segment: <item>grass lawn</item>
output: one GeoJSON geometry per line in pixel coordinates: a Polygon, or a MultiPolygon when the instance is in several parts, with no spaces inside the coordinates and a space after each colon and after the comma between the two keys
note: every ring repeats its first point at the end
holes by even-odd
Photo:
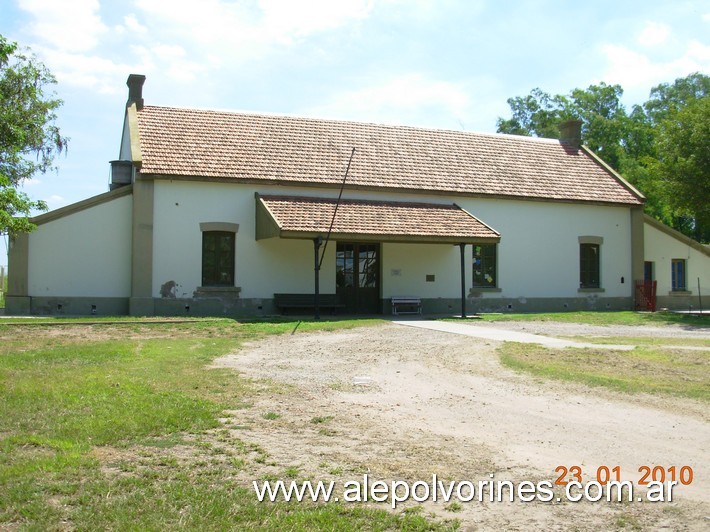
{"type": "MultiPolygon", "coordinates": [[[[698,338],[626,337],[609,336],[605,337],[574,337],[575,340],[600,344],[599,349],[575,349],[557,350],[526,344],[506,343],[499,350],[501,362],[506,366],[547,378],[579,382],[593,386],[602,386],[621,391],[635,393],[664,393],[710,401],[710,352],[702,350],[686,350],[679,347],[691,347],[702,348],[710,347],[710,340],[698,338]],[[604,349],[602,344],[629,344],[638,346],[632,351],[613,351],[604,349]]],[[[650,325],[686,325],[698,328],[710,328],[710,316],[693,316],[663,312],[653,313],[644,313],[629,311],[608,312],[579,312],[524,314],[482,314],[483,321],[552,321],[606,326],[621,325],[637,326],[650,325]]]]}
{"type": "MultiPolygon", "coordinates": [[[[606,312],[596,311],[580,311],[576,312],[543,313],[507,314],[481,314],[483,321],[551,321],[597,325],[654,325],[683,324],[710,328],[710,316],[696,316],[663,312],[652,313],[628,311],[610,311],[606,312]]],[[[457,318],[446,318],[455,320],[457,318]]]]}
{"type": "Polygon", "coordinates": [[[660,337],[656,336],[642,337],[614,336],[599,336],[595,337],[585,336],[558,336],[564,338],[581,342],[599,344],[601,348],[604,344],[619,345],[653,346],[664,348],[673,346],[699,348],[706,348],[710,349],[710,338],[694,338],[660,337]]]}
{"type": "MultiPolygon", "coordinates": [[[[598,349],[549,349],[541,346],[506,342],[499,350],[501,362],[506,366],[546,378],[579,382],[592,386],[601,386],[624,392],[635,393],[662,393],[710,401],[710,352],[703,350],[693,350],[675,349],[671,346],[641,345],[645,339],[640,338],[633,341],[638,347],[631,351],[619,351],[605,350],[601,344],[598,349]]],[[[659,340],[665,343],[666,339],[659,340]]]]}
{"type": "Polygon", "coordinates": [[[358,505],[287,503],[259,503],[252,491],[236,480],[238,475],[249,470],[250,462],[268,459],[264,450],[236,439],[217,421],[225,409],[250,408],[249,395],[267,384],[245,380],[232,371],[205,368],[214,359],[238,348],[242,342],[273,334],[286,334],[310,330],[333,330],[371,323],[375,320],[346,321],[247,323],[216,319],[187,323],[139,323],[126,318],[125,323],[89,325],[97,320],[69,320],[73,325],[37,327],[54,320],[32,320],[28,326],[0,321],[0,528],[60,529],[308,529],[349,530],[362,528],[426,530],[443,526],[418,515],[369,509],[358,505]]]}

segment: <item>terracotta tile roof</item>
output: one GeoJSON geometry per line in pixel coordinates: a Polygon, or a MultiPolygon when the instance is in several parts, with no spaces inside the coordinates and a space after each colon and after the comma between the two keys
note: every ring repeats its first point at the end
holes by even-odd
{"type": "MultiPolygon", "coordinates": [[[[412,203],[359,200],[341,200],[332,229],[332,234],[369,235],[384,237],[416,237],[438,239],[443,237],[468,241],[482,239],[499,239],[500,234],[455,204],[412,203]]],[[[281,231],[304,233],[320,233],[324,235],[328,232],[336,205],[336,199],[288,196],[258,196],[259,199],[268,210],[281,231]]]]}
{"type": "Polygon", "coordinates": [[[637,195],[583,150],[572,150],[556,141],[522,137],[316,119],[147,106],[138,112],[138,119],[143,173],[170,176],[198,176],[238,180],[335,185],[341,182],[352,147],[356,148],[348,179],[349,187],[378,187],[436,192],[630,204],[643,203],[637,195]]]}

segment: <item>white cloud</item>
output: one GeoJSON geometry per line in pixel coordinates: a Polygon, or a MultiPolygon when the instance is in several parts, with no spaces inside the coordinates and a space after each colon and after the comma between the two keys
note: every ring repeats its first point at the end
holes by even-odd
{"type": "Polygon", "coordinates": [[[49,208],[49,210],[52,210],[68,205],[67,199],[60,195],[54,194],[44,200],[49,208]]]}
{"type": "Polygon", "coordinates": [[[409,125],[413,125],[432,113],[448,115],[457,120],[466,113],[470,103],[470,98],[464,87],[454,83],[427,78],[417,73],[393,77],[382,83],[339,93],[328,102],[321,106],[307,110],[306,114],[335,118],[379,122],[400,123],[404,120],[409,125]]]}
{"type": "Polygon", "coordinates": [[[639,34],[637,38],[638,43],[646,47],[656,46],[666,43],[670,34],[670,28],[664,24],[650,21],[645,24],[643,29],[639,34]]]}
{"type": "Polygon", "coordinates": [[[92,55],[75,53],[43,47],[36,47],[35,49],[51,67],[52,72],[61,84],[69,86],[77,86],[103,94],[119,94],[125,91],[124,86],[127,72],[136,71],[147,71],[149,64],[144,61],[140,61],[131,65],[118,63],[98,55],[92,55]]]}
{"type": "MultiPolygon", "coordinates": [[[[159,71],[161,77],[167,77],[174,81],[189,82],[196,79],[198,73],[203,72],[207,67],[203,64],[191,60],[187,51],[181,45],[171,45],[159,44],[151,47],[135,45],[128,47],[137,59],[133,64],[120,66],[123,77],[128,72],[153,74],[159,71]]],[[[114,88],[119,90],[122,86],[119,82],[114,88]]]]}
{"type": "Polygon", "coordinates": [[[124,17],[124,27],[129,30],[136,33],[144,34],[148,31],[147,27],[140,24],[134,14],[130,14],[124,17]]]}
{"type": "Polygon", "coordinates": [[[159,63],[163,65],[169,77],[174,80],[188,82],[194,80],[199,72],[205,70],[202,65],[187,58],[187,53],[184,48],[178,45],[159,45],[152,49],[153,54],[159,63]]]}
{"type": "MultiPolygon", "coordinates": [[[[462,2],[459,0],[378,0],[377,5],[378,8],[383,8],[393,14],[400,20],[406,19],[426,24],[439,20],[450,18],[450,14],[452,10],[459,9],[462,2]]],[[[466,11],[469,17],[482,14],[487,8],[487,0],[466,0],[466,11]]]]}
{"type": "Polygon", "coordinates": [[[607,58],[608,66],[601,80],[610,83],[618,83],[625,89],[647,88],[662,82],[668,82],[697,71],[704,72],[710,71],[710,46],[694,40],[688,43],[680,56],[667,61],[653,61],[648,55],[620,45],[607,44],[602,46],[602,52],[607,58]]]}
{"type": "MultiPolygon", "coordinates": [[[[203,0],[197,13],[193,3],[180,0],[175,4],[170,0],[138,0],[140,7],[153,16],[157,16],[164,11],[164,4],[168,4],[171,11],[168,17],[174,24],[172,34],[179,34],[182,40],[191,42],[199,50],[208,50],[225,64],[257,59],[275,47],[289,45],[318,33],[334,30],[357,20],[365,19],[372,9],[372,0],[260,0],[244,3],[228,3],[218,0],[203,0]]],[[[169,38],[169,35],[155,28],[155,32],[159,39],[169,38]]]]}
{"type": "MultiPolygon", "coordinates": [[[[258,61],[271,51],[290,45],[320,32],[331,31],[368,16],[373,8],[373,0],[252,0],[237,2],[222,0],[201,0],[198,5],[192,0],[134,0],[133,12],[120,14],[121,22],[108,28],[101,19],[99,0],[72,0],[70,7],[58,0],[18,0],[21,8],[34,17],[27,29],[37,41],[31,47],[63,84],[78,85],[103,93],[115,93],[122,90],[127,72],[142,72],[157,77],[188,83],[206,71],[235,67],[247,61],[258,61]]],[[[111,5],[104,8],[107,12],[116,7],[111,5]]]]}
{"type": "Polygon", "coordinates": [[[702,43],[696,40],[692,40],[688,46],[688,58],[692,61],[696,61],[700,67],[698,70],[706,71],[710,70],[710,46],[702,43]]]}
{"type": "Polygon", "coordinates": [[[99,0],[72,0],[70,5],[57,0],[19,0],[19,7],[34,17],[28,28],[29,32],[41,41],[57,49],[72,52],[88,52],[96,47],[100,38],[107,30],[98,13],[99,7],[99,0]]]}
{"type": "Polygon", "coordinates": [[[283,0],[259,0],[259,6],[263,14],[262,27],[271,38],[288,41],[293,37],[299,37],[321,31],[334,29],[351,20],[366,18],[373,5],[373,1],[359,0],[311,0],[305,1],[283,0]]]}
{"type": "Polygon", "coordinates": [[[258,0],[237,3],[220,0],[202,0],[197,9],[194,0],[135,0],[137,12],[124,15],[122,24],[114,25],[109,33],[99,16],[99,0],[76,0],[70,9],[57,0],[20,0],[22,8],[35,17],[28,30],[42,43],[33,45],[33,49],[51,69],[59,81],[68,85],[79,85],[104,93],[121,92],[126,72],[143,72],[181,82],[190,82],[207,70],[234,66],[245,61],[257,60],[276,46],[283,46],[313,34],[338,28],[352,20],[366,17],[372,8],[372,0],[345,0],[337,2],[326,0],[258,0]],[[128,60],[124,52],[122,65],[114,61],[116,46],[129,50],[135,60],[128,60]]]}
{"type": "MultiPolygon", "coordinates": [[[[160,20],[160,26],[166,26],[173,35],[179,34],[182,40],[204,45],[220,45],[225,54],[236,55],[255,53],[253,48],[275,43],[287,43],[296,38],[304,37],[318,32],[335,29],[355,19],[365,18],[372,9],[372,0],[261,0],[245,3],[234,3],[217,0],[202,0],[197,10],[193,0],[136,0],[136,7],[147,15],[146,20],[160,20]]],[[[159,35],[167,35],[157,26],[150,30],[159,35]]]]}
{"type": "Polygon", "coordinates": [[[170,61],[182,59],[186,56],[186,51],[182,46],[178,45],[166,45],[162,44],[153,48],[153,52],[158,59],[166,61],[170,61]]]}

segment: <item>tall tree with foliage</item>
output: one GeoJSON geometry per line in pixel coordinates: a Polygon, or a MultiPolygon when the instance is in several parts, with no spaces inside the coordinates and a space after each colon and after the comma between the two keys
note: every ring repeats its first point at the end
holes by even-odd
{"type": "Polygon", "coordinates": [[[497,122],[497,132],[508,134],[549,138],[555,138],[559,137],[558,124],[567,119],[575,118],[567,114],[566,110],[569,106],[568,97],[560,95],[552,96],[538,88],[534,88],[528,96],[508,98],[507,102],[511,109],[512,115],[510,119],[499,118],[497,122]]]}
{"type": "Polygon", "coordinates": [[[692,115],[702,113],[703,105],[696,106],[696,102],[710,98],[710,77],[700,73],[694,73],[670,83],[662,83],[652,89],[648,101],[633,110],[642,117],[639,121],[639,130],[645,128],[646,145],[650,141],[651,147],[640,150],[641,155],[635,154],[637,168],[634,174],[629,168],[624,175],[630,178],[649,198],[646,211],[665,223],[702,242],[710,242],[710,222],[703,213],[702,206],[710,204],[710,195],[706,194],[710,175],[706,171],[704,180],[697,173],[687,172],[686,166],[707,158],[710,147],[710,137],[705,130],[695,128],[693,138],[683,136],[682,128],[698,123],[692,115]]]}
{"type": "Polygon", "coordinates": [[[511,98],[507,100],[513,115],[511,119],[499,119],[497,123],[497,132],[551,138],[559,138],[558,124],[569,119],[577,119],[582,121],[582,137],[585,144],[604,158],[606,162],[617,170],[621,163],[621,141],[624,136],[627,118],[626,112],[620,101],[623,91],[619,85],[608,85],[602,83],[583,89],[575,89],[568,95],[551,95],[538,88],[532,90],[528,96],[511,98]]]}
{"type": "Polygon", "coordinates": [[[658,156],[650,168],[667,189],[670,204],[675,208],[675,212],[688,223],[687,232],[691,232],[697,240],[710,242],[710,96],[692,99],[689,103],[660,122],[657,137],[658,156]]]}
{"type": "Polygon", "coordinates": [[[695,100],[710,96],[710,77],[700,73],[694,73],[682,78],[676,79],[673,84],[663,83],[653,88],[650,93],[650,98],[643,106],[650,123],[656,125],[695,100]]]}
{"type": "Polygon", "coordinates": [[[31,230],[33,226],[28,219],[32,210],[47,210],[44,201],[34,200],[17,188],[25,181],[53,169],[54,157],[66,150],[68,138],[62,136],[56,124],[56,110],[64,103],[48,90],[57,82],[48,69],[33,56],[22,53],[17,44],[0,35],[0,233],[14,233],[31,230]]]}

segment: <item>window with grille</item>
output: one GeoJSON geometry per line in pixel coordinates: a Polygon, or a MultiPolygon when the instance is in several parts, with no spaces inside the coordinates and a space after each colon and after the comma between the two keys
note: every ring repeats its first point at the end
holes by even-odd
{"type": "Polygon", "coordinates": [[[223,231],[204,231],[202,234],[202,286],[234,286],[235,256],[235,233],[223,231]]]}

